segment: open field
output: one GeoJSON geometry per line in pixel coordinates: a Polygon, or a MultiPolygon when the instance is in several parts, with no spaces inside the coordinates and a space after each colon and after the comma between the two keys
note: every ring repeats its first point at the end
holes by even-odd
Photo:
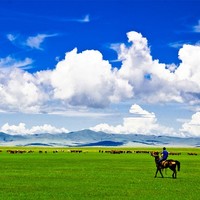
{"type": "MultiPolygon", "coordinates": [[[[107,199],[111,200],[136,199],[138,200],[143,199],[158,199],[195,200],[199,198],[200,184],[200,149],[196,148],[168,148],[169,151],[177,152],[181,152],[181,155],[170,155],[170,158],[181,161],[181,169],[177,175],[177,179],[171,179],[172,172],[168,168],[167,173],[163,172],[165,178],[161,178],[158,173],[158,178],[154,178],[155,168],[154,158],[147,153],[125,153],[121,154],[99,153],[99,149],[104,150],[110,150],[107,148],[82,148],[83,153],[68,153],[69,148],[57,148],[13,147],[1,147],[2,151],[0,154],[0,199],[5,200],[11,199],[36,200],[54,199],[59,200],[73,199],[77,200],[86,199],[96,199],[103,200],[107,199]],[[7,149],[34,150],[34,153],[19,153],[11,154],[5,151],[9,150],[7,149]],[[199,154],[197,155],[187,155],[192,152],[199,154]],[[52,152],[58,150],[57,154],[52,152]],[[41,149],[43,153],[38,153],[41,149]]],[[[143,148],[123,148],[123,150],[144,150],[143,148]]],[[[152,148],[145,148],[145,150],[161,150],[152,148]]]]}

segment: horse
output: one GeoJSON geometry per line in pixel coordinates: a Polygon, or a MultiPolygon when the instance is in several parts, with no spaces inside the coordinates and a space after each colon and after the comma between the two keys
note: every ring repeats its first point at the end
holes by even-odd
{"type": "Polygon", "coordinates": [[[158,171],[159,171],[163,179],[164,177],[162,173],[161,169],[168,168],[169,168],[173,171],[172,178],[176,178],[177,176],[177,172],[176,168],[177,168],[179,172],[180,170],[180,162],[176,160],[171,160],[173,159],[161,161],[161,162],[159,165],[158,162],[160,159],[158,153],[159,152],[152,152],[151,155],[155,158],[156,168],[157,166],[156,172],[154,177],[156,178],[157,176],[158,171]]]}

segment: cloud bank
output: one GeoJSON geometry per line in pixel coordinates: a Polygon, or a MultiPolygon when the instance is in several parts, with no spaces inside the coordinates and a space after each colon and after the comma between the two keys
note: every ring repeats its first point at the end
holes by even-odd
{"type": "MultiPolygon", "coordinates": [[[[0,60],[0,110],[9,112],[42,113],[47,113],[55,111],[63,111],[73,107],[94,108],[104,108],[113,103],[119,103],[128,99],[136,100],[151,103],[160,103],[175,102],[195,105],[200,103],[200,45],[183,45],[178,54],[180,61],[180,65],[160,63],[158,60],[152,58],[147,39],[140,33],[132,31],[127,34],[128,44],[116,44],[115,48],[118,54],[118,59],[122,61],[121,67],[117,69],[112,66],[109,62],[103,59],[103,55],[98,50],[86,50],[82,52],[78,52],[76,48],[66,54],[64,59],[58,62],[54,70],[49,70],[39,71],[33,74],[23,70],[23,66],[30,65],[33,61],[27,58],[20,62],[9,57],[0,60]]],[[[137,131],[147,133],[147,128],[136,125],[145,123],[149,130],[154,130],[158,131],[161,127],[157,124],[155,115],[134,105],[130,112],[134,114],[141,114],[142,111],[145,117],[125,118],[123,124],[118,127],[123,132],[133,132],[137,131]],[[131,123],[135,124],[135,128],[132,127],[131,123]]],[[[41,44],[48,35],[38,35],[36,36],[27,38],[26,43],[30,48],[41,49],[41,44]]],[[[13,42],[17,40],[18,37],[10,34],[6,37],[13,42]]],[[[186,124],[183,128],[183,132],[189,131],[186,124]]],[[[117,132],[115,127],[112,129],[117,132]]]]}
{"type": "Polygon", "coordinates": [[[15,135],[32,134],[36,134],[47,133],[54,134],[61,133],[65,133],[70,132],[67,129],[63,128],[57,128],[51,125],[47,124],[45,124],[41,126],[34,126],[31,128],[30,129],[26,128],[26,124],[22,123],[20,123],[17,125],[10,125],[7,123],[1,127],[0,131],[11,135],[15,135]]]}
{"type": "Polygon", "coordinates": [[[100,124],[94,127],[89,128],[95,131],[103,131],[108,133],[112,133],[121,134],[121,133],[126,134],[130,134],[130,133],[134,134],[138,134],[151,135],[151,134],[156,135],[165,135],[176,136],[181,135],[178,134],[171,128],[166,127],[159,124],[158,125],[157,119],[154,113],[153,112],[149,112],[143,109],[142,109],[139,105],[136,104],[132,105],[129,111],[133,116],[134,117],[128,117],[123,119],[123,123],[119,125],[115,126],[112,126],[108,124],[100,124]]]}
{"type": "Polygon", "coordinates": [[[115,126],[110,125],[105,123],[96,125],[96,126],[90,128],[91,130],[96,131],[101,131],[109,133],[122,134],[133,134],[154,135],[159,136],[161,135],[177,137],[200,137],[200,112],[196,112],[196,113],[192,115],[191,119],[186,122],[183,123],[181,128],[177,131],[176,131],[172,128],[167,127],[160,124],[158,122],[157,118],[153,112],[149,112],[145,110],[135,103],[134,105],[132,105],[129,111],[133,116],[131,117],[127,117],[123,119],[123,123],[115,126]]]}

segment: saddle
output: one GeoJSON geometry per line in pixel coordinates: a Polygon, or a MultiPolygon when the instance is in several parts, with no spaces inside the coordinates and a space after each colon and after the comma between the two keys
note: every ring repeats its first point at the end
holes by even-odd
{"type": "Polygon", "coordinates": [[[161,166],[165,168],[165,167],[170,166],[176,164],[176,162],[172,160],[165,160],[161,162],[161,166]]]}
{"type": "Polygon", "coordinates": [[[165,167],[164,168],[169,164],[167,160],[165,160],[161,162],[161,166],[165,167]]]}

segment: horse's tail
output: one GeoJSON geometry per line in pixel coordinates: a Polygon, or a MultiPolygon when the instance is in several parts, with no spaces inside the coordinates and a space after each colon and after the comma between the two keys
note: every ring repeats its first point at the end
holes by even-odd
{"type": "Polygon", "coordinates": [[[177,168],[178,166],[178,171],[180,171],[180,162],[176,160],[177,168]]]}

